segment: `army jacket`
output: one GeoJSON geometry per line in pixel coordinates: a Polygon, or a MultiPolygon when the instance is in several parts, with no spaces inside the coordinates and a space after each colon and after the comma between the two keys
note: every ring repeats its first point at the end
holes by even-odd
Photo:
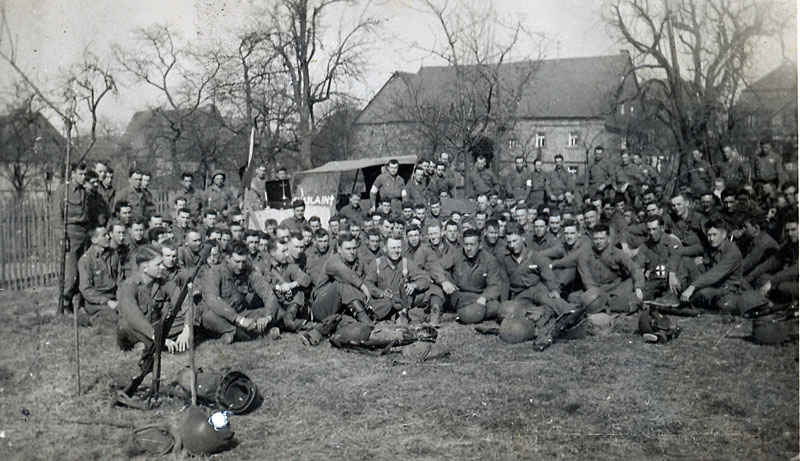
{"type": "Polygon", "coordinates": [[[548,291],[558,291],[559,285],[552,270],[549,266],[549,261],[525,246],[519,256],[515,256],[510,252],[506,253],[500,261],[501,265],[508,277],[510,289],[513,296],[529,288],[543,284],[545,285],[548,291]]]}
{"type": "Polygon", "coordinates": [[[443,258],[436,261],[430,271],[432,279],[440,286],[446,281],[450,281],[461,291],[469,293],[479,294],[487,299],[499,299],[501,293],[502,281],[500,274],[500,269],[496,260],[489,252],[479,249],[475,257],[471,259],[467,258],[463,251],[456,251],[449,253],[443,258]]]}
{"type": "Polygon", "coordinates": [[[105,304],[110,300],[116,299],[117,284],[119,279],[120,265],[119,254],[111,248],[105,249],[93,244],[81,257],[78,262],[79,278],[79,289],[84,299],[90,304],[105,304]]]}
{"type": "Polygon", "coordinates": [[[269,306],[268,301],[272,295],[272,288],[265,277],[249,266],[244,269],[241,274],[234,274],[225,262],[209,268],[204,273],[200,285],[200,290],[203,296],[203,305],[218,315],[233,323],[241,312],[248,308],[249,297],[256,294],[262,299],[265,305],[269,306]]]}
{"type": "Polygon", "coordinates": [[[604,250],[599,252],[593,247],[587,251],[580,252],[577,259],[577,267],[584,287],[591,288],[612,289],[629,277],[633,278],[634,288],[644,288],[644,282],[643,271],[621,250],[609,245],[604,250]]]}

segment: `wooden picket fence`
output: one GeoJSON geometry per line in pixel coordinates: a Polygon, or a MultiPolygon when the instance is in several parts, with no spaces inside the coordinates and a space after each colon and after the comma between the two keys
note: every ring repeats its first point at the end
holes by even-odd
{"type": "MultiPolygon", "coordinates": [[[[19,290],[57,285],[59,279],[63,233],[63,224],[60,218],[60,208],[63,204],[53,196],[49,197],[43,194],[31,194],[21,199],[7,197],[0,199],[0,289],[19,290]]],[[[170,211],[170,204],[166,193],[154,194],[158,212],[165,216],[170,211]]]]}
{"type": "Polygon", "coordinates": [[[21,199],[6,199],[0,202],[0,289],[20,290],[30,288],[55,285],[59,278],[61,246],[61,221],[58,214],[58,209],[48,197],[29,197],[21,199]]]}

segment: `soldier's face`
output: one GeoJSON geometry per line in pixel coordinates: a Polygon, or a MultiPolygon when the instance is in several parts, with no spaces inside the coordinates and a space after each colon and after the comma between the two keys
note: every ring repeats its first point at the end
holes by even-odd
{"type": "Polygon", "coordinates": [[[428,228],[428,232],[427,234],[429,241],[431,245],[436,246],[440,244],[441,240],[441,230],[439,226],[433,226],[428,228]]]}
{"type": "Polygon", "coordinates": [[[464,253],[467,258],[473,258],[477,255],[479,248],[479,238],[476,236],[471,236],[464,239],[463,246],[464,253]]]}
{"type": "Polygon", "coordinates": [[[414,248],[418,247],[421,241],[421,239],[420,232],[416,230],[412,230],[407,233],[407,241],[409,246],[414,248]]]}
{"type": "Polygon", "coordinates": [[[338,235],[340,227],[340,225],[338,221],[330,221],[329,224],[329,228],[330,232],[334,235],[338,235]]]}
{"type": "Polygon", "coordinates": [[[604,232],[596,232],[592,234],[594,248],[598,251],[603,251],[608,245],[609,238],[607,232],[603,231],[604,232]]]}
{"type": "Polygon", "coordinates": [[[231,234],[226,232],[226,233],[221,234],[219,240],[221,245],[223,249],[226,249],[230,243],[232,239],[232,235],[231,234]]]}
{"type": "Polygon", "coordinates": [[[561,230],[561,221],[560,216],[551,216],[549,219],[549,228],[550,232],[554,234],[558,234],[561,230]]]}
{"type": "Polygon", "coordinates": [[[251,255],[253,255],[257,254],[259,247],[259,242],[260,240],[258,236],[250,236],[246,238],[246,244],[251,255]]]}
{"type": "Polygon", "coordinates": [[[500,233],[498,227],[494,226],[490,226],[486,228],[486,233],[485,237],[488,242],[493,245],[496,244],[499,239],[500,233]]]}
{"type": "Polygon", "coordinates": [[[227,259],[228,265],[230,269],[234,274],[238,275],[243,273],[246,263],[247,255],[240,255],[236,253],[232,253],[227,259]]]}
{"type": "Polygon", "coordinates": [[[414,211],[414,216],[420,220],[424,220],[426,215],[426,209],[424,208],[416,208],[414,211]]]}
{"type": "Polygon", "coordinates": [[[125,226],[118,225],[114,225],[111,232],[111,239],[114,245],[117,246],[121,245],[124,240],[125,234],[125,230],[126,230],[125,226]]]}
{"type": "Polygon", "coordinates": [[[189,220],[190,217],[188,213],[184,212],[179,212],[176,218],[177,224],[179,228],[185,228],[188,226],[189,220]]]}
{"type": "Polygon", "coordinates": [[[441,204],[437,203],[435,203],[430,205],[430,209],[432,217],[433,216],[439,216],[441,212],[441,204]]]}
{"type": "Polygon", "coordinates": [[[786,198],[787,202],[793,205],[797,203],[797,190],[795,187],[791,186],[787,187],[784,191],[784,197],[786,198]]]}
{"type": "Polygon", "coordinates": [[[292,238],[289,245],[289,253],[291,257],[295,260],[299,260],[306,247],[305,242],[301,239],[292,238]]]}
{"type": "Polygon", "coordinates": [[[527,222],[527,209],[517,209],[514,216],[516,220],[519,224],[524,226],[527,222]]]}
{"type": "Polygon", "coordinates": [[[138,242],[142,240],[144,236],[144,225],[140,224],[133,224],[131,227],[131,235],[132,239],[136,242],[138,242]]]}
{"type": "Polygon", "coordinates": [[[106,188],[110,187],[113,181],[113,173],[107,172],[106,172],[101,182],[102,182],[103,186],[108,187],[106,188]]]}
{"type": "Polygon", "coordinates": [[[443,165],[437,165],[436,168],[436,173],[439,177],[443,177],[445,173],[445,166],[443,165]]]}
{"type": "Polygon", "coordinates": [[[387,167],[387,171],[388,171],[390,175],[395,176],[398,172],[399,168],[399,164],[389,164],[387,167]]]}
{"type": "Polygon", "coordinates": [[[458,239],[458,228],[459,227],[450,225],[446,227],[445,232],[445,238],[450,242],[456,242],[458,239]]]}
{"type": "Polygon", "coordinates": [[[515,161],[515,167],[517,170],[518,171],[522,171],[524,167],[524,160],[521,158],[516,158],[515,161]]]}
{"type": "Polygon", "coordinates": [[[289,259],[290,254],[289,245],[281,244],[280,243],[276,245],[275,250],[271,253],[271,257],[279,264],[287,263],[289,259]]]}
{"type": "Polygon", "coordinates": [[[293,209],[293,212],[295,219],[299,220],[303,220],[304,218],[305,207],[303,206],[298,206],[293,209]]]}
{"type": "Polygon", "coordinates": [[[202,243],[201,238],[199,233],[195,232],[191,232],[187,234],[185,239],[186,245],[191,251],[196,252],[200,247],[202,243]]]}
{"type": "Polygon", "coordinates": [[[328,251],[329,247],[329,237],[326,235],[322,235],[324,236],[317,237],[315,241],[316,245],[316,249],[317,248],[319,252],[324,253],[328,251]]]}
{"type": "Polygon", "coordinates": [[[174,268],[176,264],[177,260],[177,251],[163,246],[161,251],[162,257],[162,263],[166,269],[170,269],[174,268]]]}
{"type": "Polygon", "coordinates": [[[349,231],[355,238],[359,238],[360,236],[361,229],[360,228],[358,225],[351,225],[349,229],[349,231]]]}
{"type": "Polygon", "coordinates": [[[597,220],[598,216],[597,212],[593,210],[592,210],[585,213],[584,214],[584,220],[587,227],[591,229],[592,228],[597,224],[597,220]]]}
{"type": "Polygon", "coordinates": [[[515,255],[519,255],[522,250],[524,242],[524,238],[520,235],[515,233],[514,234],[510,234],[506,236],[507,240],[507,248],[515,255]]]}
{"type": "Polygon", "coordinates": [[[369,249],[373,251],[377,251],[380,247],[381,240],[379,236],[371,235],[370,235],[367,241],[367,245],[369,249]]]}
{"type": "Polygon", "coordinates": [[[213,182],[216,186],[220,187],[224,186],[225,178],[223,175],[219,174],[214,176],[213,181],[213,182]]]}
{"type": "Polygon", "coordinates": [[[151,178],[149,175],[142,175],[141,182],[141,188],[146,189],[150,186],[149,185],[151,178]]]}
{"type": "Polygon", "coordinates": [[[349,241],[343,241],[339,246],[339,251],[342,257],[346,262],[350,263],[354,262],[356,258],[356,253],[357,243],[354,239],[349,241]]]}
{"type": "Polygon", "coordinates": [[[555,166],[558,170],[559,169],[563,167],[563,158],[559,157],[555,158],[555,166]]]}
{"type": "Polygon", "coordinates": [[[138,173],[133,173],[129,178],[129,182],[131,187],[135,189],[139,189],[141,186],[142,179],[142,175],[138,173]]]}
{"type": "Polygon", "coordinates": [[[414,212],[413,208],[404,208],[402,211],[403,216],[404,220],[408,221],[414,216],[414,212]]]}
{"type": "Polygon", "coordinates": [[[546,234],[547,227],[544,220],[538,219],[533,223],[533,227],[534,235],[537,237],[542,237],[546,234]]]}
{"type": "Polygon", "coordinates": [[[386,245],[387,255],[392,261],[396,261],[400,259],[402,250],[401,240],[392,238],[387,241],[386,245]]]}
{"type": "Polygon", "coordinates": [[[798,223],[794,222],[788,222],[785,227],[786,234],[790,241],[796,244],[798,241],[798,223]]]}
{"type": "Polygon", "coordinates": [[[207,263],[210,265],[216,265],[220,263],[221,253],[219,248],[215,246],[213,247],[212,247],[207,258],[207,263]]]}
{"type": "Polygon", "coordinates": [[[577,227],[573,226],[566,226],[563,231],[564,240],[567,244],[571,246],[575,244],[577,240],[577,227]]]}
{"type": "Polygon", "coordinates": [[[718,248],[722,243],[725,239],[728,233],[723,229],[712,228],[707,231],[708,240],[712,248],[718,248]]]}
{"type": "Polygon", "coordinates": [[[713,195],[709,195],[707,194],[700,197],[702,210],[707,212],[712,210],[713,204],[713,195]]]}
{"type": "Polygon", "coordinates": [[[351,194],[349,198],[349,204],[353,207],[359,207],[360,205],[360,197],[359,195],[351,194]]]}
{"type": "Polygon", "coordinates": [[[316,220],[309,222],[309,225],[312,231],[312,233],[317,231],[317,230],[321,229],[321,222],[316,220]]]}
{"type": "Polygon", "coordinates": [[[650,241],[655,242],[659,242],[661,238],[662,234],[662,228],[657,221],[651,221],[646,224],[648,234],[650,241]]]}
{"type": "Polygon", "coordinates": [[[682,196],[678,196],[674,197],[670,200],[671,209],[678,215],[682,217],[687,210],[687,206],[686,202],[682,196]]]}
{"type": "Polygon", "coordinates": [[[103,232],[98,231],[95,235],[93,239],[94,244],[102,248],[106,248],[110,247],[111,243],[111,238],[110,233],[104,230],[103,232]]]}
{"type": "Polygon", "coordinates": [[[217,216],[214,214],[206,214],[203,221],[205,226],[208,227],[214,227],[216,224],[216,220],[217,216]]]}
{"type": "Polygon", "coordinates": [[[390,221],[384,220],[381,227],[381,234],[385,237],[387,237],[391,235],[393,229],[393,225],[390,221]]]}
{"type": "Polygon", "coordinates": [[[487,162],[485,157],[479,156],[476,160],[476,167],[479,169],[481,169],[485,167],[487,163],[487,162]]]}
{"type": "Polygon", "coordinates": [[[425,172],[424,168],[417,168],[414,173],[414,177],[417,182],[422,183],[424,180],[425,176],[425,172]]]}
{"type": "Polygon", "coordinates": [[[384,201],[380,203],[380,212],[385,215],[390,213],[391,211],[391,202],[385,201],[384,201]]]}
{"type": "Polygon", "coordinates": [[[541,171],[542,166],[542,162],[539,160],[538,160],[534,162],[534,170],[538,172],[541,171]]]}
{"type": "Polygon", "coordinates": [[[192,184],[192,178],[188,176],[182,178],[182,186],[183,186],[185,190],[189,190],[191,188],[192,184]]]}
{"type": "Polygon", "coordinates": [[[480,230],[484,229],[486,222],[486,215],[483,213],[476,213],[475,218],[475,224],[476,228],[480,230]]]}

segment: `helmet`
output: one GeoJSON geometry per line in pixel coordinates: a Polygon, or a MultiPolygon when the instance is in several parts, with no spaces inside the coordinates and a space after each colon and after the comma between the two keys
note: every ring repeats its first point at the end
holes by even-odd
{"type": "Polygon", "coordinates": [[[788,332],[787,323],[782,317],[775,315],[767,315],[753,319],[752,330],[752,337],[753,341],[759,344],[774,345],[783,343],[788,337],[788,332]]]}
{"type": "MultiPolygon", "coordinates": [[[[207,369],[199,368],[196,375],[197,396],[200,401],[208,405],[237,414],[244,414],[254,409],[258,400],[258,387],[242,372],[225,369],[218,371],[207,369]]],[[[191,390],[191,369],[185,368],[178,376],[177,383],[181,388],[180,396],[188,400],[191,390]]]]}
{"type": "Polygon", "coordinates": [[[179,425],[178,433],[185,449],[193,454],[213,454],[224,450],[230,446],[233,441],[234,433],[231,429],[230,424],[217,428],[213,425],[211,420],[207,411],[201,407],[189,407],[179,425]]]}
{"type": "Polygon", "coordinates": [[[610,334],[613,328],[614,322],[614,317],[605,313],[596,313],[594,314],[587,315],[586,319],[589,323],[591,328],[591,334],[595,336],[604,336],[610,334]]]}
{"type": "Polygon", "coordinates": [[[475,303],[471,303],[458,309],[456,318],[460,323],[469,324],[482,322],[486,316],[486,306],[475,303]]]}
{"type": "Polygon", "coordinates": [[[501,323],[499,331],[499,336],[502,341],[509,344],[515,344],[531,340],[535,337],[536,326],[535,323],[524,317],[507,317],[501,323]]]}
{"type": "Polygon", "coordinates": [[[523,301],[517,300],[508,300],[502,302],[499,307],[497,315],[498,320],[502,322],[504,319],[512,317],[518,317],[524,315],[525,310],[529,303],[523,301]]]}

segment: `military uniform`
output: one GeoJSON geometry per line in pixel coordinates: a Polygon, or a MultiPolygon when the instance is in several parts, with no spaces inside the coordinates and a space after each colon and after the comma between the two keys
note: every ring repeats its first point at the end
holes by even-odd
{"type": "Polygon", "coordinates": [[[240,275],[234,274],[227,264],[223,263],[209,268],[204,274],[200,282],[200,290],[202,294],[202,300],[200,308],[200,324],[204,330],[214,335],[234,334],[247,340],[250,336],[245,331],[237,327],[236,321],[239,316],[251,318],[263,317],[269,314],[275,322],[277,311],[271,299],[274,295],[268,281],[257,271],[249,267],[245,268],[240,275]]]}
{"type": "Polygon", "coordinates": [[[589,184],[590,192],[600,189],[601,186],[607,187],[611,185],[614,177],[612,167],[611,169],[606,160],[594,161],[589,168],[589,184]]]}
{"type": "Polygon", "coordinates": [[[294,282],[297,286],[290,291],[278,292],[273,291],[273,296],[264,301],[274,304],[268,307],[269,312],[276,311],[276,320],[282,321],[282,327],[288,331],[297,330],[296,317],[304,310],[306,303],[306,294],[310,292],[312,285],[312,278],[300,268],[298,264],[292,263],[284,264],[271,260],[264,275],[271,286],[275,287],[280,284],[294,282]]]}
{"type": "MultiPolygon", "coordinates": [[[[66,223],[66,235],[67,239],[65,252],[64,290],[63,294],[65,305],[71,305],[73,297],[78,293],[78,262],[89,242],[88,233],[90,225],[89,194],[81,185],[73,182],[68,185],[67,199],[68,203],[68,214],[63,217],[66,223]]],[[[65,189],[62,185],[61,194],[62,199],[65,189]]],[[[61,209],[63,214],[63,206],[61,209]]]]}
{"type": "Polygon", "coordinates": [[[465,191],[467,198],[474,198],[482,194],[488,195],[496,189],[498,183],[494,173],[487,167],[486,167],[479,170],[475,168],[471,169],[467,174],[465,180],[465,191]]]}
{"type": "Polygon", "coordinates": [[[396,210],[400,210],[405,182],[403,178],[398,174],[393,176],[388,172],[384,172],[377,177],[372,187],[377,190],[379,199],[386,199],[391,200],[392,208],[396,210]]]}
{"type": "Polygon", "coordinates": [[[308,223],[305,219],[299,220],[295,216],[291,216],[286,218],[280,222],[279,226],[288,228],[292,232],[301,232],[304,225],[308,223]]]}
{"type": "Polygon", "coordinates": [[[347,218],[352,223],[356,223],[360,225],[364,220],[366,216],[365,210],[360,206],[354,207],[350,204],[346,204],[338,213],[339,215],[347,218]]]}
{"type": "Polygon", "coordinates": [[[186,200],[186,208],[189,210],[192,217],[196,218],[200,217],[204,202],[204,198],[202,192],[198,191],[193,187],[188,188],[190,189],[182,189],[177,192],[177,196],[183,196],[186,200]]]}
{"type": "Polygon", "coordinates": [[[667,235],[663,234],[658,242],[654,242],[650,239],[645,240],[643,244],[639,246],[634,261],[644,272],[645,283],[644,288],[644,299],[654,299],[667,293],[669,289],[668,280],[668,273],[672,272],[681,277],[681,258],[677,251],[681,243],[667,235]]]}
{"type": "Polygon", "coordinates": [[[528,238],[526,240],[528,247],[542,256],[549,259],[557,259],[562,257],[566,254],[560,240],[551,233],[546,231],[542,237],[537,237],[532,233],[528,234],[528,238]]]}
{"type": "Polygon", "coordinates": [[[495,258],[488,252],[484,250],[479,250],[473,259],[467,258],[463,251],[456,251],[449,253],[443,258],[435,262],[430,272],[432,278],[440,288],[445,281],[450,281],[458,288],[455,292],[447,296],[450,306],[457,310],[462,307],[475,302],[478,298],[483,297],[486,301],[487,318],[493,317],[497,311],[502,288],[502,280],[500,276],[500,269],[495,258]]]}
{"type": "Polygon", "coordinates": [[[537,171],[534,169],[530,174],[530,191],[529,200],[538,205],[547,203],[548,199],[546,192],[548,184],[549,175],[543,171],[537,171]]]}
{"type": "Polygon", "coordinates": [[[737,294],[741,291],[743,283],[742,272],[742,256],[737,246],[732,242],[724,240],[718,248],[706,247],[704,255],[693,259],[694,264],[688,264],[690,284],[696,289],[689,300],[694,304],[701,307],[717,309],[727,304],[731,304],[737,294]]]}
{"type": "Polygon", "coordinates": [[[311,307],[313,319],[322,320],[341,312],[343,306],[349,306],[355,302],[365,305],[366,297],[360,288],[364,282],[366,274],[362,263],[358,257],[351,263],[346,262],[340,254],[336,253],[328,257],[324,267],[324,272],[326,276],[324,283],[314,289],[313,298],[313,303],[311,307]]]}
{"type": "Polygon", "coordinates": [[[109,300],[116,300],[117,284],[120,279],[120,262],[118,253],[111,248],[103,248],[93,244],[81,257],[78,263],[79,277],[79,288],[84,300],[84,308],[90,316],[106,310],[111,310],[107,304],[109,300]]]}
{"type": "Polygon", "coordinates": [[[529,173],[528,169],[524,168],[520,171],[515,167],[511,167],[502,175],[505,179],[508,192],[512,193],[516,201],[527,201],[530,190],[528,185],[529,173]]]}
{"type": "Polygon", "coordinates": [[[437,174],[431,177],[428,186],[429,192],[431,196],[440,197],[442,192],[446,192],[449,197],[453,198],[456,187],[456,179],[451,171],[446,171],[444,175],[440,176],[437,174]]]}
{"type": "Polygon", "coordinates": [[[776,154],[761,154],[754,157],[753,162],[753,182],[772,182],[779,186],[783,181],[785,172],[784,172],[781,160],[776,154]]]}
{"type": "Polygon", "coordinates": [[[642,271],[632,260],[619,249],[609,245],[603,251],[599,252],[593,247],[589,250],[579,253],[577,260],[577,269],[584,287],[588,290],[594,289],[608,299],[595,304],[590,308],[594,311],[601,310],[606,303],[611,311],[618,312],[631,312],[639,303],[634,294],[635,288],[644,289],[644,280],[642,271]]]}
{"type": "Polygon", "coordinates": [[[779,248],[778,243],[766,232],[760,230],[757,235],[749,239],[743,251],[744,255],[742,263],[742,272],[746,280],[751,283],[755,281],[758,274],[751,275],[755,268],[770,258],[779,248]]]}
{"type": "Polygon", "coordinates": [[[205,190],[204,197],[204,208],[214,210],[222,216],[226,217],[230,214],[230,210],[239,202],[232,191],[225,187],[219,187],[214,183],[205,190]]]}
{"type": "Polygon", "coordinates": [[[557,167],[551,171],[546,182],[545,188],[550,201],[560,201],[566,191],[573,191],[576,189],[574,176],[568,172],[564,167],[557,167]]]}
{"type": "Polygon", "coordinates": [[[549,307],[555,315],[559,315],[576,307],[568,303],[559,297],[553,298],[548,293],[559,292],[559,283],[549,265],[549,261],[527,247],[517,256],[513,255],[510,251],[503,256],[501,264],[507,276],[509,283],[511,299],[523,300],[536,305],[544,305],[549,307]]]}
{"type": "Polygon", "coordinates": [[[409,202],[413,204],[420,203],[428,203],[430,196],[427,186],[427,184],[423,184],[417,183],[413,178],[405,184],[405,188],[406,194],[405,201],[409,202]]]}
{"type": "Polygon", "coordinates": [[[737,189],[742,187],[747,184],[749,176],[748,168],[744,162],[737,160],[732,160],[730,161],[722,161],[717,164],[717,177],[723,178],[727,187],[737,189]]]}
{"type": "Polygon", "coordinates": [[[707,190],[712,184],[713,180],[711,167],[706,161],[693,159],[692,164],[688,167],[687,171],[682,174],[682,179],[681,183],[687,186],[694,194],[698,194],[702,191],[707,190]]]}
{"type": "Polygon", "coordinates": [[[156,207],[149,192],[145,190],[137,190],[129,186],[120,192],[117,197],[117,202],[124,201],[128,203],[132,210],[132,217],[135,219],[141,219],[148,220],[152,214],[156,213],[156,207]]]}
{"type": "MultiPolygon", "coordinates": [[[[414,261],[403,256],[399,261],[392,261],[389,257],[383,256],[369,263],[366,268],[365,284],[369,289],[372,299],[371,303],[376,321],[388,318],[392,313],[415,308],[424,308],[432,303],[431,294],[428,289],[430,285],[430,278],[428,274],[422,271],[414,261]],[[412,295],[407,295],[405,288],[407,283],[412,283],[416,286],[412,295]],[[391,291],[392,297],[384,297],[386,290],[391,291]]],[[[438,305],[442,305],[442,296],[438,293],[438,301],[438,305]]]]}

